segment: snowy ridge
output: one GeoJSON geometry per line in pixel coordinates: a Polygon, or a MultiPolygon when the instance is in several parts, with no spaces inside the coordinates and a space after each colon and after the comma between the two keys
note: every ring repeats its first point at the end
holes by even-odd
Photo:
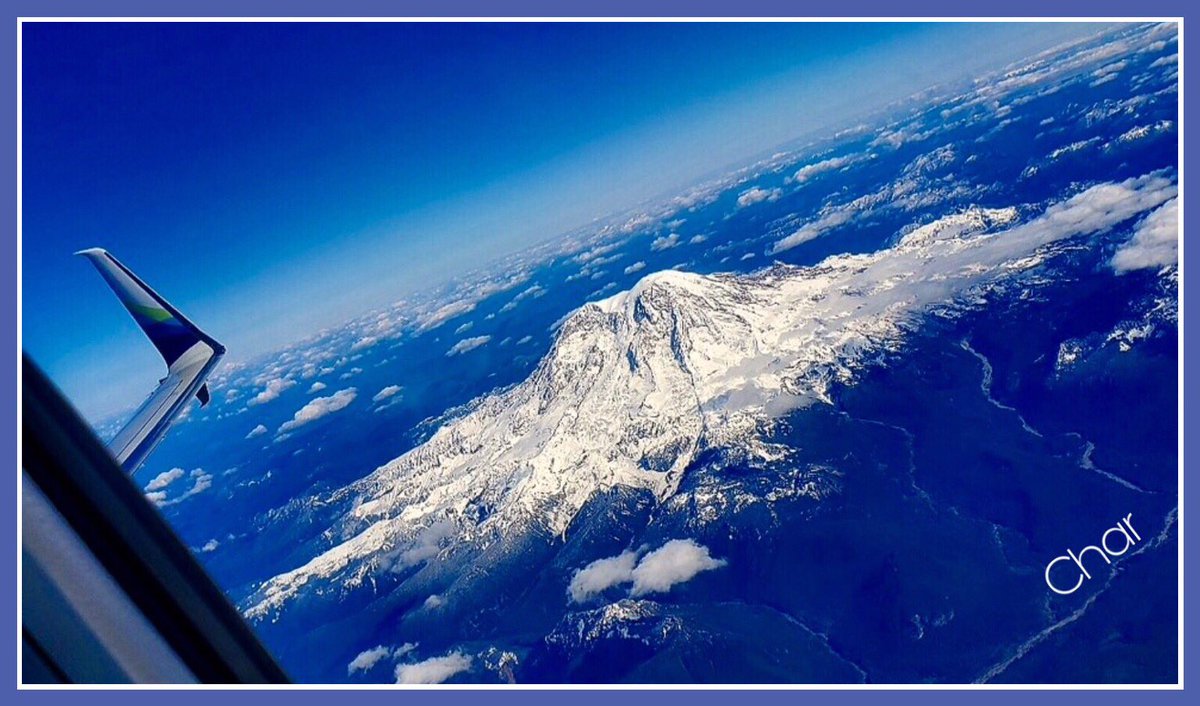
{"type": "Polygon", "coordinates": [[[546,638],[547,643],[573,649],[603,639],[634,639],[647,644],[651,643],[650,635],[659,641],[685,629],[683,621],[676,616],[664,615],[660,605],[652,601],[629,599],[624,599],[592,610],[584,611],[565,617],[558,627],[546,638]]]}
{"type": "Polygon", "coordinates": [[[1039,266],[1043,250],[1063,239],[1109,229],[1165,203],[1177,193],[1172,175],[1152,174],[1135,179],[1091,187],[1019,225],[1016,209],[972,210],[946,217],[908,233],[892,247],[870,254],[833,256],[813,267],[776,266],[749,276],[692,274],[670,271],[647,275],[631,290],[582,307],[565,321],[550,352],[526,382],[483,399],[470,413],[446,424],[423,444],[326,499],[352,508],[332,534],[349,538],[298,568],[266,581],[250,599],[247,616],[262,619],[275,613],[308,584],[334,578],[351,587],[378,570],[412,566],[455,548],[506,541],[530,531],[564,534],[578,511],[597,493],[617,485],[650,490],[661,499],[671,496],[696,453],[709,447],[736,447],[753,456],[769,457],[774,451],[759,440],[764,427],[786,411],[826,400],[833,385],[852,383],[857,372],[902,344],[904,335],[930,309],[969,305],[991,284],[1039,266]]]}

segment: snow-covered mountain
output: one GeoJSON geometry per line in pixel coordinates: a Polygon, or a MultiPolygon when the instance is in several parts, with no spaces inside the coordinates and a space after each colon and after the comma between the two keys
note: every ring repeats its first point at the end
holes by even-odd
{"type": "Polygon", "coordinates": [[[562,535],[590,498],[615,485],[650,490],[661,500],[675,494],[691,462],[706,448],[724,448],[767,460],[786,452],[762,441],[763,432],[785,412],[828,400],[833,385],[852,384],[858,371],[903,345],[904,335],[927,313],[974,305],[998,282],[1037,286],[1034,273],[1049,250],[1069,238],[1102,231],[1150,212],[1175,198],[1176,186],[1171,175],[1153,174],[1095,186],[1022,221],[1022,209],[969,209],[909,231],[892,246],[873,253],[832,256],[814,267],[774,266],[750,275],[700,275],[668,270],[648,275],[630,290],[580,308],[562,323],[552,349],[525,382],[481,399],[467,413],[445,424],[425,443],[318,502],[347,507],[329,535],[344,539],[304,565],[264,582],[247,603],[249,617],[268,618],[306,588],[333,579],[352,586],[378,571],[417,565],[454,548],[495,545],[533,529],[562,535]]]}

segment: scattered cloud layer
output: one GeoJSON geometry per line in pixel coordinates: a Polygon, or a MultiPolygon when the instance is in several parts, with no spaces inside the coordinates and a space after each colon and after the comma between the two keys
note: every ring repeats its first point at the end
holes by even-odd
{"type": "Polygon", "coordinates": [[[261,436],[265,434],[269,431],[266,426],[262,424],[259,424],[251,430],[245,437],[245,439],[252,439],[261,436]]]}
{"type": "Polygon", "coordinates": [[[624,268],[624,274],[628,275],[640,271],[646,267],[646,263],[643,261],[638,261],[624,268]]]}
{"type": "Polygon", "coordinates": [[[310,387],[308,391],[309,395],[323,390],[327,387],[326,383],[319,381],[315,381],[310,387]]]}

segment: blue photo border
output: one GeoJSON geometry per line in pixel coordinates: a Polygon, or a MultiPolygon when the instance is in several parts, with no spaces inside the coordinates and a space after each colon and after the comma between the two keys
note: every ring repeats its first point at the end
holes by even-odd
{"type": "MultiPolygon", "coordinates": [[[[0,360],[10,372],[0,378],[0,397],[7,401],[0,416],[9,432],[0,442],[4,458],[16,459],[19,361],[17,315],[18,296],[17,187],[17,19],[21,17],[139,17],[311,16],[332,17],[438,16],[542,16],[853,17],[988,17],[1185,18],[1189,3],[1182,0],[1142,0],[1135,2],[1108,0],[1015,0],[966,3],[952,0],[914,0],[905,4],[875,0],[846,0],[822,5],[783,0],[388,0],[157,0],[19,0],[5,3],[13,11],[11,23],[0,39],[6,70],[0,73],[5,109],[0,112],[0,129],[9,136],[0,147],[9,168],[3,172],[4,247],[12,259],[4,258],[3,335],[7,343],[0,360]]],[[[850,704],[884,700],[897,706],[959,702],[965,697],[988,703],[1058,704],[1076,700],[1093,704],[1180,702],[1187,697],[1181,689],[1138,693],[1102,686],[1080,690],[930,690],[856,689],[823,691],[747,690],[613,690],[591,691],[489,689],[477,690],[396,691],[385,688],[375,691],[308,690],[280,692],[240,690],[164,691],[155,689],[125,690],[17,691],[16,590],[16,498],[19,470],[14,460],[14,472],[0,488],[0,505],[10,512],[0,543],[7,579],[0,584],[2,622],[0,646],[0,664],[11,668],[13,696],[21,703],[73,703],[110,704],[151,703],[167,698],[172,705],[257,703],[276,700],[299,705],[343,699],[376,703],[429,704],[489,703],[498,706],[558,703],[565,700],[576,706],[622,701],[652,702],[682,700],[701,706],[741,700],[776,704],[806,702],[850,704]]],[[[1180,322],[1185,364],[1197,354],[1197,328],[1184,325],[1183,312],[1197,306],[1197,288],[1182,291],[1180,322]]],[[[1195,648],[1187,650],[1188,638],[1197,633],[1197,610],[1184,611],[1184,654],[1182,684],[1196,677],[1195,648]]],[[[1184,269],[1200,268],[1200,246],[1183,247],[1184,269]]],[[[1197,376],[1183,378],[1184,407],[1199,395],[1197,376]]],[[[1197,186],[1183,181],[1184,214],[1197,204],[1197,186]]],[[[1181,512],[1180,526],[1185,546],[1198,547],[1197,529],[1185,523],[1181,512]]],[[[1196,417],[1181,417],[1185,440],[1200,434],[1196,417]]],[[[1184,586],[1195,586],[1200,567],[1185,561],[1184,586]]],[[[1195,164],[1196,140],[1184,144],[1181,177],[1185,164],[1195,164]]],[[[1185,482],[1182,490],[1190,506],[1196,507],[1197,481],[1185,482]]],[[[1195,109],[1198,98],[1184,84],[1184,113],[1195,109]]],[[[1197,60],[1184,58],[1183,77],[1197,70],[1197,60]]],[[[1184,478],[1192,473],[1185,448],[1184,478]]]]}

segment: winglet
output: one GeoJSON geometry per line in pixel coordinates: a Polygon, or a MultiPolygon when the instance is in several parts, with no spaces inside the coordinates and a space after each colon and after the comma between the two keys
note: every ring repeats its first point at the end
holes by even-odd
{"type": "Polygon", "coordinates": [[[162,356],[168,367],[197,342],[202,341],[210,345],[218,355],[224,353],[224,347],[202,331],[110,254],[102,248],[90,248],[74,253],[85,257],[91,261],[162,356]]]}
{"type": "Polygon", "coordinates": [[[128,472],[133,473],[165,436],[170,426],[194,396],[205,406],[211,398],[205,380],[225,352],[225,348],[198,328],[127,268],[100,247],[77,252],[91,261],[162,356],[167,365],[167,374],[141,406],[109,442],[108,447],[117,461],[128,472]]]}

